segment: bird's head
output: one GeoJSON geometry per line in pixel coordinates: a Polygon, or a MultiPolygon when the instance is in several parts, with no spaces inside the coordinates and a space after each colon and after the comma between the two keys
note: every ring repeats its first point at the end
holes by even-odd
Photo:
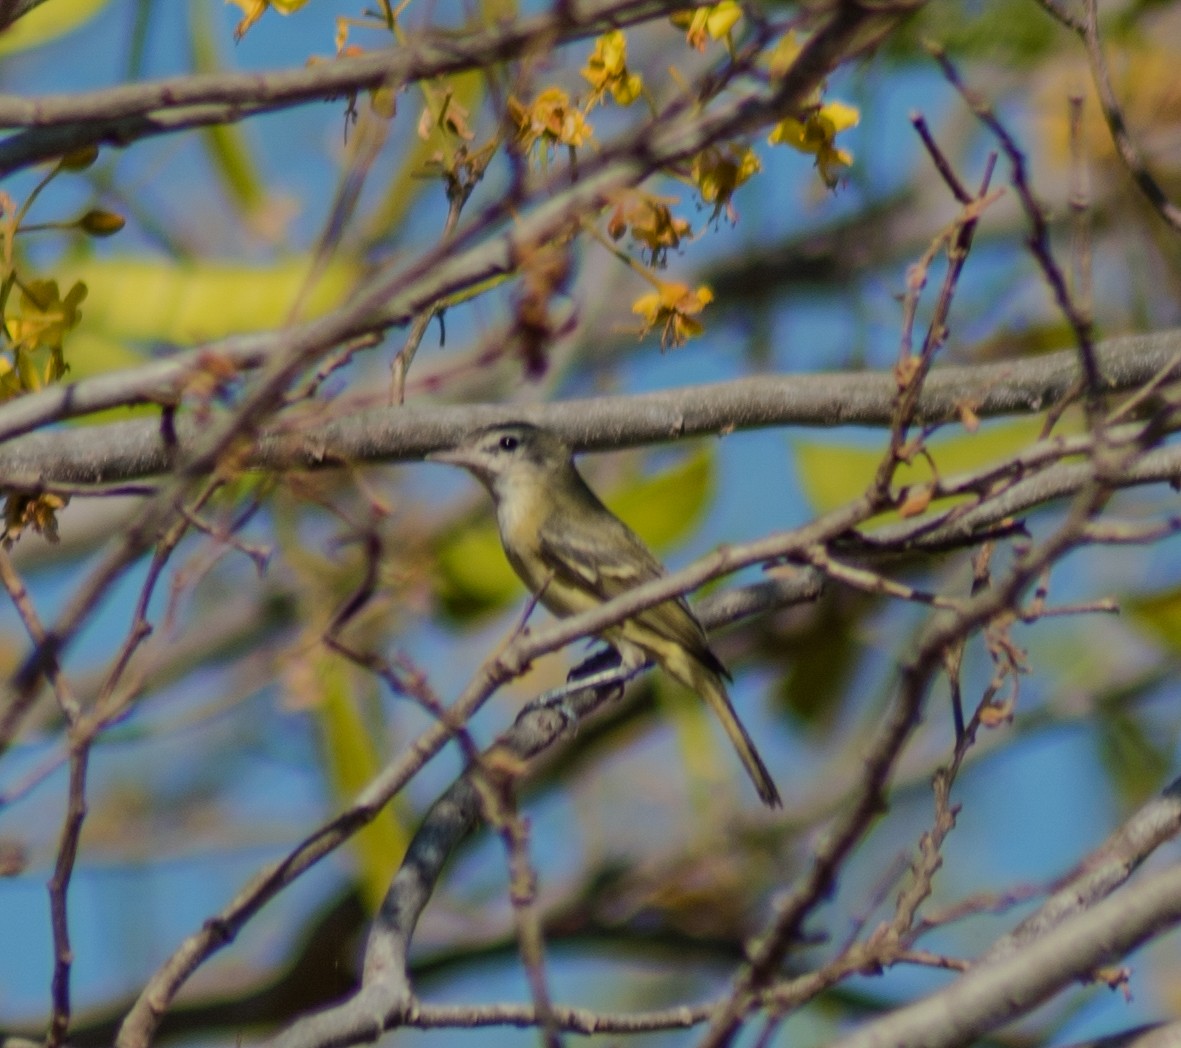
{"type": "Polygon", "coordinates": [[[496,496],[502,494],[507,486],[536,480],[547,483],[571,467],[571,449],[558,435],[526,422],[513,422],[489,426],[473,431],[452,448],[429,453],[426,459],[460,466],[469,470],[496,496]]]}

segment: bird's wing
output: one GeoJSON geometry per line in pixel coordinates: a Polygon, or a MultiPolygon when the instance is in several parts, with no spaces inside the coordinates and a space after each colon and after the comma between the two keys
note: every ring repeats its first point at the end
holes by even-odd
{"type": "MultiPolygon", "coordinates": [[[[606,601],[665,574],[664,569],[643,543],[625,524],[604,509],[593,516],[554,514],[541,529],[540,536],[543,557],[554,574],[555,581],[575,586],[592,595],[599,601],[606,601]]],[[[683,598],[677,598],[648,609],[633,617],[634,621],[660,637],[676,642],[712,671],[728,676],[724,667],[709,648],[703,629],[683,598]]]]}

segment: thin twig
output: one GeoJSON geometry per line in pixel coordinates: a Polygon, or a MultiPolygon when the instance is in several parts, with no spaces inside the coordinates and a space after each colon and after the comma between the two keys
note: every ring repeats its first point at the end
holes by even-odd
{"type": "Polygon", "coordinates": [[[1172,202],[1149,170],[1145,158],[1129,131],[1111,82],[1110,75],[1099,37],[1097,4],[1095,0],[1083,0],[1085,14],[1080,33],[1085,45],[1098,97],[1116,149],[1138,187],[1160,217],[1177,232],[1181,232],[1181,208],[1172,202]]]}
{"type": "Polygon", "coordinates": [[[1011,181],[1032,228],[1027,243],[1047,282],[1061,311],[1073,330],[1078,350],[1088,423],[1096,435],[1101,434],[1104,390],[1094,342],[1092,319],[1080,309],[1071,295],[1064,275],[1053,257],[1045,211],[1034,196],[1027,175],[1025,158],[1014,138],[983,98],[966,86],[955,66],[940,48],[930,47],[931,52],[949,83],[956,89],[972,111],[998,140],[1011,165],[1011,181]]]}

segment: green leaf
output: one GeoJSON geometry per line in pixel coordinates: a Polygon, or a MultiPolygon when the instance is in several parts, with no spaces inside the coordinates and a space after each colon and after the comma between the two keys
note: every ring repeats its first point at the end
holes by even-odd
{"type": "Polygon", "coordinates": [[[1126,616],[1140,627],[1150,633],[1173,652],[1181,651],[1181,586],[1150,594],[1121,598],[1120,606],[1126,616]]]}
{"type": "Polygon", "coordinates": [[[108,0],[54,0],[36,8],[0,33],[0,56],[6,56],[43,45],[79,28],[92,19],[107,5],[108,0]]]}
{"type": "Polygon", "coordinates": [[[446,613],[455,619],[462,620],[497,610],[522,596],[522,587],[504,556],[495,525],[482,516],[479,521],[442,536],[436,551],[436,596],[446,613]]]}
{"type": "Polygon", "coordinates": [[[1124,801],[1130,805],[1142,803],[1160,787],[1171,767],[1171,760],[1176,740],[1171,734],[1148,730],[1147,725],[1134,717],[1120,711],[1106,711],[1100,721],[1098,736],[1099,756],[1124,801]]]}
{"type": "MultiPolygon", "coordinates": [[[[338,800],[342,803],[351,802],[381,769],[384,758],[373,741],[385,737],[385,731],[375,731],[362,715],[361,698],[355,693],[359,675],[349,672],[350,666],[339,657],[323,653],[312,657],[321,701],[314,709],[321,731],[328,776],[338,800]]],[[[409,842],[410,830],[399,818],[394,805],[389,805],[352,838],[351,849],[358,865],[362,893],[370,912],[376,912],[409,842]]],[[[368,687],[372,687],[371,679],[364,677],[368,687]]]]}
{"type": "Polygon", "coordinates": [[[714,457],[710,448],[706,447],[694,453],[672,468],[654,477],[638,479],[613,492],[608,504],[648,545],[658,552],[667,549],[693,532],[701,521],[712,494],[714,457]]]}
{"type": "MultiPolygon", "coordinates": [[[[801,489],[815,513],[824,513],[842,506],[863,494],[882,458],[886,437],[878,436],[873,446],[854,446],[796,438],[793,443],[801,489]]],[[[1039,417],[1009,422],[983,425],[975,434],[948,428],[945,435],[935,434],[926,444],[942,477],[946,477],[980,468],[1010,456],[1036,441],[1043,423],[1039,417]]],[[[896,474],[896,485],[920,484],[932,481],[932,472],[925,458],[916,455],[914,463],[901,465],[896,474]]]]}
{"type": "Polygon", "coordinates": [[[859,668],[864,648],[864,616],[876,603],[874,599],[861,594],[843,593],[831,586],[816,602],[802,631],[775,638],[777,653],[786,665],[779,677],[776,689],[776,707],[786,709],[801,723],[815,730],[823,730],[832,726],[841,713],[847,687],[859,668]]]}
{"type": "MultiPolygon", "coordinates": [[[[267,198],[265,184],[251,151],[248,138],[241,124],[223,123],[201,129],[201,139],[210,157],[213,167],[229,198],[247,215],[265,205],[267,198]]],[[[208,3],[189,3],[189,41],[192,66],[197,73],[218,73],[226,67],[218,51],[216,35],[208,3]]]]}
{"type": "MultiPolygon", "coordinates": [[[[236,333],[268,329],[282,325],[301,293],[312,263],[308,255],[293,255],[268,264],[253,265],[204,261],[181,261],[159,257],[131,256],[88,260],[62,267],[63,286],[70,280],[82,280],[90,290],[77,334],[84,333],[110,339],[186,346],[236,333]]],[[[342,302],[360,274],[360,266],[345,257],[331,259],[306,297],[300,316],[313,318],[342,302]]]]}
{"type": "Polygon", "coordinates": [[[969,18],[963,9],[949,5],[931,4],[903,23],[898,32],[890,35],[888,51],[895,55],[904,54],[908,57],[924,54],[923,42],[934,40],[953,55],[968,59],[1003,62],[1025,67],[1060,46],[1064,38],[1060,26],[1036,5],[1019,0],[992,0],[972,10],[969,18]]]}

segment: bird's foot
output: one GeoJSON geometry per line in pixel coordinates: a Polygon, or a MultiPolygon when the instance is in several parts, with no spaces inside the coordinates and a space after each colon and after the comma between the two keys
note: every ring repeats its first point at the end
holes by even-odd
{"type": "Polygon", "coordinates": [[[636,668],[617,665],[610,668],[586,675],[570,679],[563,685],[549,690],[527,704],[522,711],[521,716],[538,709],[548,709],[557,711],[563,718],[567,726],[577,723],[579,717],[570,700],[572,696],[587,690],[598,690],[608,687],[618,687],[621,691],[624,684],[637,672],[636,668]]]}

